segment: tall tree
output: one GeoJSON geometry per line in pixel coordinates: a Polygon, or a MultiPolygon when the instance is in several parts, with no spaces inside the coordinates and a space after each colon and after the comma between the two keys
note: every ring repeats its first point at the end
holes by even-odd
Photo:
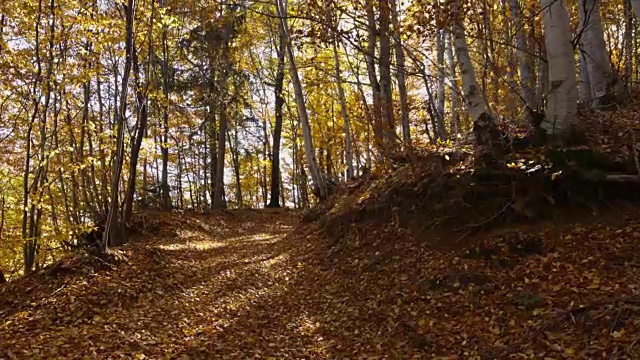
{"type": "Polygon", "coordinates": [[[438,80],[437,85],[437,120],[436,124],[437,128],[437,135],[439,139],[443,140],[447,139],[445,124],[445,105],[446,101],[445,96],[445,87],[446,89],[445,78],[446,75],[445,70],[445,33],[443,30],[439,30],[436,35],[436,44],[438,80]]]}
{"type": "MultiPolygon", "coordinates": [[[[216,167],[214,193],[212,203],[213,209],[220,209],[224,207],[224,178],[226,145],[226,137],[229,120],[229,112],[227,103],[228,99],[226,96],[221,96],[218,106],[219,110],[219,124],[217,146],[217,160],[216,167]]],[[[222,66],[220,74],[219,84],[219,88],[223,90],[223,94],[229,92],[229,78],[231,70],[230,65],[230,43],[235,34],[235,28],[234,24],[235,10],[231,6],[228,12],[222,14],[222,19],[223,23],[221,33],[221,62],[222,66]]]]}
{"type": "Polygon", "coordinates": [[[297,106],[301,129],[302,129],[307,165],[311,174],[313,183],[319,198],[323,199],[327,198],[328,194],[325,180],[320,171],[317,161],[308,116],[303,90],[298,71],[293,50],[292,41],[288,25],[287,6],[284,6],[281,0],[275,0],[277,12],[287,43],[287,50],[289,61],[289,70],[292,83],[294,88],[295,100],[297,106]]]}
{"type": "Polygon", "coordinates": [[[401,35],[402,31],[398,11],[398,5],[396,0],[390,0],[391,16],[393,28],[394,49],[396,60],[396,78],[398,86],[398,91],[400,99],[402,126],[403,141],[406,147],[411,147],[411,134],[409,114],[409,104],[406,80],[406,74],[404,50],[401,35]]]}
{"type": "MultiPolygon", "coordinates": [[[[523,12],[519,0],[509,0],[509,11],[515,31],[516,48],[520,80],[520,87],[525,107],[531,110],[537,110],[535,87],[535,76],[533,68],[533,60],[527,39],[526,28],[522,20],[523,16],[523,12]]],[[[531,122],[532,111],[526,111],[525,115],[527,122],[531,122]]]]}
{"type": "Polygon", "coordinates": [[[585,69],[588,73],[590,89],[590,94],[593,98],[592,105],[597,108],[610,105],[618,100],[623,94],[623,84],[613,70],[609,58],[605,41],[600,12],[601,0],[579,0],[580,25],[581,27],[580,44],[581,56],[584,60],[586,65],[585,69]]]}
{"type": "Polygon", "coordinates": [[[341,108],[341,111],[344,123],[345,137],[345,154],[347,166],[347,176],[348,180],[352,180],[354,177],[353,156],[350,120],[347,107],[345,94],[343,86],[342,75],[338,50],[338,40],[336,35],[333,41],[333,48],[336,78],[336,84],[338,91],[341,108]]]}
{"type": "Polygon", "coordinates": [[[389,0],[379,0],[379,26],[380,48],[379,61],[382,119],[384,134],[385,145],[387,152],[392,151],[396,140],[392,90],[391,71],[391,33],[390,35],[391,12],[389,0]]]}
{"type": "Polygon", "coordinates": [[[452,30],[454,41],[455,52],[462,79],[462,83],[466,107],[473,121],[473,130],[475,141],[475,156],[476,164],[480,166],[493,164],[495,161],[495,156],[494,151],[497,145],[497,133],[494,120],[488,109],[485,101],[478,85],[473,65],[468,48],[463,21],[464,17],[459,11],[459,0],[455,0],[452,5],[452,30]]]}
{"type": "Polygon", "coordinates": [[[123,235],[117,232],[125,230],[119,224],[119,197],[120,181],[124,159],[125,133],[127,110],[127,92],[129,79],[132,67],[134,47],[135,0],[127,0],[127,4],[124,6],[125,20],[125,58],[124,69],[122,74],[120,104],[118,108],[116,128],[117,130],[116,157],[113,163],[113,173],[110,204],[103,235],[102,244],[104,251],[108,250],[109,245],[114,245],[118,243],[117,239],[123,235]]]}
{"type": "MultiPolygon", "coordinates": [[[[162,26],[162,32],[161,36],[162,48],[161,68],[162,74],[162,89],[164,100],[162,107],[162,128],[161,141],[162,173],[161,182],[160,186],[162,199],[162,207],[166,210],[171,209],[172,205],[171,203],[170,188],[168,177],[169,149],[169,108],[168,104],[169,100],[169,55],[168,32],[166,21],[162,26]]],[[[167,7],[166,0],[161,0],[160,4],[164,11],[167,12],[167,7]]]]}
{"type": "Polygon", "coordinates": [[[549,82],[551,86],[545,120],[541,125],[551,137],[552,142],[562,142],[571,136],[572,128],[576,123],[577,105],[578,98],[576,72],[572,39],[569,23],[569,18],[566,1],[552,0],[541,0],[545,40],[549,70],[549,82]]]}
{"type": "Polygon", "coordinates": [[[283,123],[283,109],[285,101],[283,94],[285,71],[286,41],[286,35],[282,26],[278,26],[277,59],[277,66],[274,89],[275,103],[275,126],[273,132],[271,175],[270,200],[268,207],[280,207],[281,205],[279,201],[280,195],[281,171],[280,166],[280,152],[283,123]]]}
{"type": "Polygon", "coordinates": [[[365,0],[365,5],[367,17],[367,37],[366,60],[366,64],[369,81],[372,89],[372,101],[371,112],[374,124],[374,136],[376,145],[379,149],[383,149],[383,135],[382,100],[381,89],[377,74],[376,65],[376,48],[378,36],[378,29],[373,0],[365,0]]]}

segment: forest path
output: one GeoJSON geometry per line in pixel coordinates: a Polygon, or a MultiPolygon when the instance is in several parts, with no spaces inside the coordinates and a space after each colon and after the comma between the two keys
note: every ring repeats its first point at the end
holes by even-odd
{"type": "Polygon", "coordinates": [[[113,269],[86,276],[67,277],[64,283],[38,294],[39,299],[12,309],[0,309],[0,357],[17,358],[185,358],[310,357],[323,357],[322,338],[314,329],[319,325],[307,305],[316,302],[315,294],[320,291],[308,283],[301,292],[296,273],[299,266],[290,259],[290,252],[297,247],[284,239],[297,223],[298,216],[286,211],[244,211],[206,216],[163,216],[160,233],[147,240],[132,243],[122,249],[128,261],[113,269]]]}
{"type": "Polygon", "coordinates": [[[507,358],[501,354],[535,350],[535,358],[598,358],[603,351],[614,354],[621,345],[632,358],[640,358],[634,347],[640,338],[639,293],[640,215],[632,210],[607,221],[603,219],[565,225],[562,229],[550,224],[499,230],[480,247],[462,253],[429,251],[427,243],[404,237],[384,238],[377,226],[358,224],[363,232],[331,239],[319,223],[299,226],[299,215],[285,210],[226,212],[208,215],[151,214],[148,224],[159,221],[158,230],[117,250],[127,261],[94,273],[95,262],[86,266],[74,262],[53,274],[45,271],[0,286],[0,359],[267,359],[424,358],[457,354],[462,358],[507,358]],[[585,315],[575,319],[567,309],[585,315]]]}

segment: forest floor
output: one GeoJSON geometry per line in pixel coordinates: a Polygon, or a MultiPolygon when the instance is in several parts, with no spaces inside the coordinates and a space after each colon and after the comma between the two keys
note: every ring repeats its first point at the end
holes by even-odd
{"type": "Polygon", "coordinates": [[[208,215],[148,214],[157,230],[117,250],[121,260],[114,264],[86,261],[83,266],[76,257],[39,273],[0,286],[0,359],[62,358],[239,359],[252,358],[438,358],[462,359],[485,358],[640,358],[640,218],[636,208],[619,209],[532,225],[525,224],[474,235],[457,246],[443,248],[426,238],[395,229],[393,223],[363,224],[368,236],[337,240],[328,235],[323,222],[300,223],[300,214],[288,210],[232,211],[208,215]]]}

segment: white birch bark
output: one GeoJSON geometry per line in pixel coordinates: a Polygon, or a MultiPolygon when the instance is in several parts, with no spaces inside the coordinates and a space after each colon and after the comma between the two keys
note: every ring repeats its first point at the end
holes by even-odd
{"type": "Polygon", "coordinates": [[[587,66],[586,55],[582,53],[579,54],[580,60],[580,73],[579,96],[579,100],[581,104],[586,104],[590,102],[593,98],[591,90],[591,85],[588,68],[587,66]]]}
{"type": "Polygon", "coordinates": [[[315,153],[309,120],[302,87],[291,43],[291,38],[287,20],[286,8],[281,2],[281,0],[275,0],[277,14],[280,19],[280,25],[284,31],[287,42],[287,51],[289,59],[289,67],[291,79],[294,88],[295,100],[298,109],[300,124],[302,131],[305,150],[305,158],[311,174],[313,185],[317,188],[320,199],[324,199],[328,196],[325,182],[320,172],[315,153]]]}
{"type": "Polygon", "coordinates": [[[447,57],[449,68],[449,76],[451,84],[451,111],[452,115],[451,122],[451,136],[454,137],[461,131],[461,126],[459,116],[457,111],[458,107],[458,92],[456,76],[455,62],[453,52],[453,47],[451,33],[447,32],[445,36],[445,45],[447,57]]]}
{"type": "Polygon", "coordinates": [[[469,53],[464,27],[460,24],[455,24],[453,28],[454,45],[456,56],[458,60],[458,64],[462,78],[462,84],[466,107],[474,123],[484,115],[489,113],[485,102],[477,83],[475,72],[469,53]]]}
{"type": "Polygon", "coordinates": [[[470,56],[463,23],[460,15],[457,10],[457,2],[454,2],[452,12],[454,17],[460,17],[453,24],[454,47],[462,79],[462,84],[466,107],[473,121],[473,129],[475,144],[475,156],[476,166],[489,165],[495,158],[493,151],[495,147],[496,130],[494,121],[489,111],[483,96],[478,86],[474,68],[470,56]]]}
{"type": "Polygon", "coordinates": [[[579,0],[579,4],[580,24],[579,29],[583,31],[580,40],[581,55],[585,58],[591,90],[590,88],[590,92],[593,99],[592,106],[597,107],[610,105],[615,99],[623,93],[623,84],[618,79],[611,66],[604,37],[600,13],[600,0],[579,0]]]}
{"type": "Polygon", "coordinates": [[[576,67],[572,42],[572,35],[569,24],[569,17],[566,5],[566,0],[541,0],[543,19],[544,33],[549,71],[550,92],[548,98],[546,117],[541,126],[553,140],[567,138],[576,120],[578,94],[576,74],[576,67]]]}

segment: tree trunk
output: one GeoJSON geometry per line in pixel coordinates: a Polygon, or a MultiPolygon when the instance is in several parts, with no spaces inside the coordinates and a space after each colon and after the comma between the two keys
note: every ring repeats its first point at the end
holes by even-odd
{"type": "Polygon", "coordinates": [[[437,60],[438,76],[437,99],[437,123],[436,121],[437,129],[437,137],[441,140],[446,140],[447,138],[446,130],[444,121],[445,117],[445,64],[444,60],[445,56],[445,47],[444,38],[445,34],[444,30],[439,30],[436,35],[436,46],[437,60]]]}
{"type": "Polygon", "coordinates": [[[545,108],[545,100],[547,100],[547,96],[549,91],[549,68],[547,56],[546,46],[544,41],[541,41],[539,47],[539,53],[540,59],[538,63],[538,82],[536,90],[536,101],[538,106],[538,110],[545,108]]]}
{"type": "Polygon", "coordinates": [[[34,80],[32,89],[33,99],[33,110],[27,130],[25,138],[26,145],[23,178],[22,224],[21,228],[23,244],[24,270],[25,274],[30,273],[33,269],[33,254],[35,250],[34,240],[29,235],[28,230],[30,194],[29,177],[31,170],[31,150],[32,134],[34,125],[39,113],[40,99],[37,93],[42,73],[42,69],[40,55],[40,30],[39,30],[42,14],[42,0],[38,1],[38,12],[35,27],[35,44],[36,66],[36,76],[34,80]]]}
{"type": "MultiPolygon", "coordinates": [[[[165,98],[165,103],[162,107],[162,142],[161,146],[162,168],[161,188],[162,204],[162,208],[169,211],[172,207],[168,177],[169,143],[169,122],[168,105],[166,104],[169,100],[169,47],[167,37],[167,25],[164,25],[162,31],[162,77],[163,79],[162,84],[163,94],[165,98]]],[[[161,1],[161,5],[166,12],[167,9],[166,0],[161,1]]]]}
{"type": "Polygon", "coordinates": [[[127,91],[129,78],[132,66],[134,41],[135,0],[127,0],[127,6],[125,7],[126,29],[125,38],[125,51],[126,51],[124,68],[122,76],[120,102],[116,125],[117,131],[117,142],[115,162],[113,164],[113,174],[110,205],[102,241],[103,250],[107,251],[109,246],[113,243],[117,236],[120,180],[124,157],[124,135],[126,123],[126,119],[127,91]]]}
{"type": "Polygon", "coordinates": [[[406,83],[406,79],[405,58],[403,45],[401,37],[401,29],[398,12],[397,4],[396,0],[390,0],[391,14],[391,18],[393,26],[394,44],[397,71],[396,69],[396,78],[398,85],[398,90],[401,106],[401,113],[403,136],[403,141],[406,147],[411,147],[411,137],[409,113],[408,95],[406,83]]]}
{"type": "Polygon", "coordinates": [[[634,53],[633,38],[634,18],[631,7],[630,0],[623,0],[625,17],[624,42],[624,81],[627,93],[631,97],[631,78],[633,71],[633,61],[634,53]]]}
{"type": "Polygon", "coordinates": [[[451,136],[454,137],[460,132],[462,131],[460,119],[457,109],[458,109],[458,93],[459,91],[457,85],[455,62],[454,58],[453,51],[452,37],[450,32],[446,32],[445,39],[445,46],[448,60],[449,70],[449,74],[451,85],[451,110],[452,114],[450,126],[451,130],[451,136]]]}
{"type": "Polygon", "coordinates": [[[582,53],[582,48],[579,54],[580,62],[580,73],[579,96],[579,102],[582,104],[588,104],[592,101],[593,97],[591,90],[591,85],[587,63],[586,57],[586,53],[582,53]]]}
{"type": "Polygon", "coordinates": [[[613,72],[606,46],[600,13],[600,0],[579,0],[579,10],[581,22],[579,28],[582,32],[580,39],[581,54],[585,57],[591,89],[591,93],[593,97],[592,106],[596,108],[606,107],[611,105],[620,99],[623,94],[623,85],[616,74],[613,72]]]}
{"type": "Polygon", "coordinates": [[[494,151],[497,147],[497,132],[493,117],[489,112],[486,103],[478,86],[472,62],[470,57],[461,14],[458,13],[457,3],[454,3],[452,14],[457,17],[453,25],[453,32],[455,51],[462,77],[462,83],[466,107],[473,121],[473,130],[475,141],[475,156],[476,166],[486,166],[495,163],[495,156],[494,151]]]}
{"type": "MultiPolygon", "coordinates": [[[[218,102],[219,112],[219,125],[217,143],[217,153],[216,170],[214,184],[214,196],[212,202],[212,209],[223,209],[225,204],[224,197],[224,175],[226,155],[226,137],[229,119],[228,107],[226,102],[228,101],[227,96],[221,95],[218,102]]],[[[229,91],[229,80],[231,68],[229,61],[230,45],[233,29],[233,21],[228,19],[225,24],[222,33],[223,38],[221,62],[222,67],[220,75],[219,87],[223,94],[229,91]]]]}
{"type": "MultiPolygon", "coordinates": [[[[525,32],[524,22],[522,20],[522,9],[518,0],[509,0],[509,7],[513,25],[515,29],[515,36],[517,52],[518,66],[520,75],[521,91],[526,107],[532,110],[537,110],[535,87],[535,77],[533,67],[533,59],[529,54],[529,47],[527,41],[527,36],[525,32]]],[[[525,111],[526,123],[530,123],[530,111],[525,111]]]]}
{"type": "Polygon", "coordinates": [[[277,55],[278,61],[274,93],[275,97],[275,127],[273,133],[271,178],[270,199],[269,207],[274,208],[278,208],[282,205],[279,203],[280,193],[280,188],[279,184],[280,180],[280,152],[283,123],[283,108],[285,101],[282,94],[284,85],[286,46],[286,36],[283,30],[282,26],[278,26],[279,32],[277,55]]]}
{"type": "MultiPolygon", "coordinates": [[[[379,19],[380,53],[379,58],[381,99],[382,119],[384,134],[385,146],[388,152],[394,148],[396,140],[392,90],[391,71],[391,52],[390,29],[390,9],[389,0],[379,0],[379,19]]],[[[391,155],[387,152],[387,156],[391,155]]]]}
{"type": "Polygon", "coordinates": [[[381,93],[380,84],[378,80],[375,63],[375,52],[378,34],[377,33],[376,18],[374,10],[373,0],[365,0],[365,4],[367,15],[368,33],[366,57],[366,63],[367,71],[372,90],[373,103],[371,112],[373,117],[374,123],[373,127],[374,131],[375,144],[381,151],[383,148],[383,126],[382,122],[381,93]]]}
{"type": "Polygon", "coordinates": [[[347,180],[354,180],[354,173],[352,149],[352,144],[350,124],[350,119],[348,113],[345,94],[342,81],[342,77],[338,52],[337,47],[337,35],[333,43],[334,63],[335,61],[336,80],[341,108],[341,111],[344,123],[345,137],[345,154],[347,166],[347,180]]]}
{"type": "Polygon", "coordinates": [[[576,69],[569,19],[565,0],[541,0],[545,38],[549,70],[549,82],[551,87],[549,96],[545,122],[543,121],[542,126],[547,132],[553,142],[562,142],[569,137],[573,127],[576,123],[577,104],[578,96],[577,90],[576,69]]]}
{"type": "MultiPolygon", "coordinates": [[[[231,152],[233,163],[235,179],[236,187],[236,200],[238,208],[243,208],[243,195],[241,183],[240,167],[239,150],[238,129],[236,125],[234,133],[234,141],[233,146],[231,152]]],[[[228,131],[227,135],[230,147],[232,146],[231,141],[231,136],[228,131]]]]}
{"type": "Polygon", "coordinates": [[[289,59],[289,64],[290,74],[292,82],[302,130],[305,149],[305,153],[307,164],[309,168],[314,186],[316,188],[318,196],[321,200],[326,199],[328,195],[325,182],[320,172],[315,154],[312,137],[304,95],[296,64],[287,22],[287,11],[286,7],[282,5],[281,0],[275,0],[278,15],[281,21],[281,26],[285,34],[287,42],[287,51],[289,59]]]}
{"type": "MultiPolygon", "coordinates": [[[[137,52],[134,45],[133,54],[133,63],[134,79],[136,91],[136,98],[138,106],[137,113],[138,119],[136,129],[136,134],[131,151],[129,169],[129,176],[127,192],[125,196],[125,205],[124,210],[123,221],[126,225],[131,221],[133,210],[133,201],[136,189],[137,168],[142,142],[147,130],[148,116],[148,104],[147,91],[149,84],[149,76],[150,70],[153,66],[150,65],[147,67],[144,90],[140,81],[141,74],[137,52]]],[[[148,50],[149,58],[149,63],[151,63],[153,57],[152,26],[155,16],[155,0],[151,1],[151,15],[148,36],[149,46],[148,50]]]]}

